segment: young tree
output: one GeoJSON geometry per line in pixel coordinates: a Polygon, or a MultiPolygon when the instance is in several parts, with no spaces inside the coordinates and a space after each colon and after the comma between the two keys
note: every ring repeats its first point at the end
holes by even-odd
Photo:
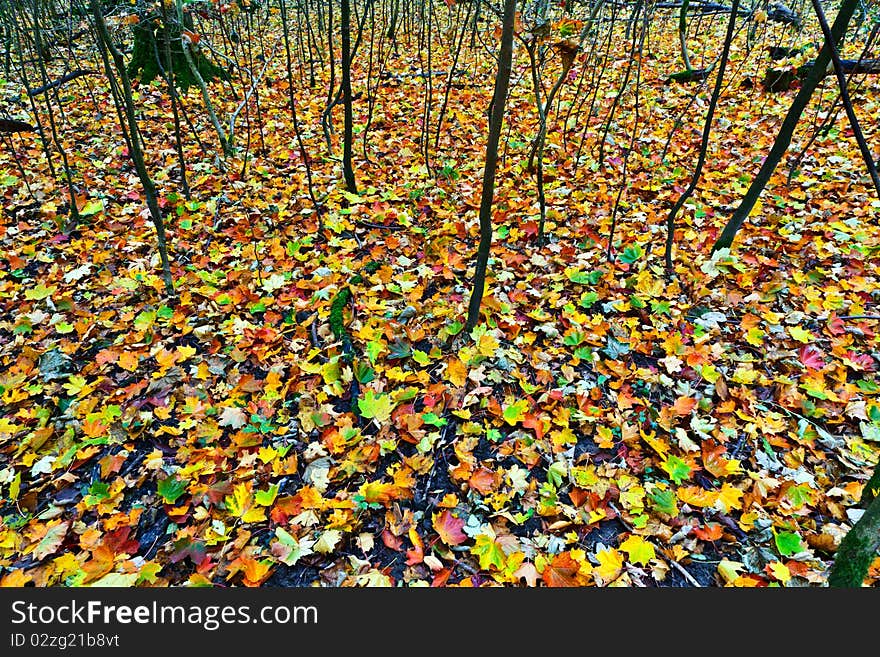
{"type": "MultiPolygon", "coordinates": [[[[826,74],[826,70],[831,60],[830,42],[825,42],[791,106],[786,116],[770,151],[742,200],[713,246],[712,251],[730,247],[736,235],[750,213],[790,144],[796,127],[803,112],[819,84],[826,74]]],[[[860,0],[843,0],[833,26],[831,27],[832,43],[838,42],[845,32],[860,0]]]]}
{"type": "Polygon", "coordinates": [[[479,213],[480,239],[466,326],[468,332],[478,324],[492,240],[492,210],[499,143],[511,72],[516,0],[505,0],[498,65],[491,108],[479,213]]]}

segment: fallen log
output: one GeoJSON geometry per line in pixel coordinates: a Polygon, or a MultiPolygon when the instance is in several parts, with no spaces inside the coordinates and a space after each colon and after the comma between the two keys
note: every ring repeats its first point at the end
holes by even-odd
{"type": "Polygon", "coordinates": [[[0,118],[0,132],[6,133],[29,132],[35,132],[35,128],[26,122],[10,119],[0,118]]]}
{"type": "Polygon", "coordinates": [[[28,95],[32,97],[58,87],[69,81],[82,76],[96,74],[96,71],[90,70],[79,69],[65,74],[59,78],[40,87],[29,90],[28,95]]]}
{"type": "Polygon", "coordinates": [[[711,71],[711,68],[702,68],[696,69],[682,71],[670,74],[666,81],[667,83],[671,82],[686,83],[705,80],[709,75],[711,71]]]}
{"type": "MultiPolygon", "coordinates": [[[[805,79],[814,64],[812,60],[799,67],[777,68],[771,68],[766,71],[762,85],[766,91],[778,92],[788,90],[795,81],[805,79]]],[[[841,60],[843,72],[849,75],[868,75],[880,73],[880,59],[870,59],[866,60],[841,60]]],[[[829,67],[824,72],[825,76],[833,74],[833,69],[829,67]]]]}

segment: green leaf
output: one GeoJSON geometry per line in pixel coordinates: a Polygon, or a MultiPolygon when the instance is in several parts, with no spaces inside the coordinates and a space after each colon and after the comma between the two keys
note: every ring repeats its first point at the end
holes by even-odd
{"type": "Polygon", "coordinates": [[[271,506],[274,502],[277,496],[279,488],[277,484],[272,484],[266,491],[257,491],[254,496],[256,503],[262,506],[271,506]]]}
{"type": "Polygon", "coordinates": [[[133,324],[135,329],[140,331],[149,329],[155,321],[156,317],[156,312],[152,311],[141,311],[136,317],[133,324]]]}
{"type": "Polygon", "coordinates": [[[56,286],[46,286],[41,283],[28,290],[25,291],[24,297],[28,300],[41,300],[46,298],[55,293],[56,289],[56,286]]]}
{"type": "Polygon", "coordinates": [[[60,334],[66,334],[71,333],[74,329],[73,325],[62,321],[63,322],[58,322],[55,326],[56,331],[60,334]]]}
{"type": "Polygon", "coordinates": [[[404,359],[412,355],[412,350],[409,344],[403,341],[399,338],[396,338],[394,342],[389,347],[389,354],[388,359],[404,359]]]}
{"type": "Polygon", "coordinates": [[[774,533],[774,538],[777,549],[782,556],[791,556],[803,550],[803,545],[801,539],[797,534],[789,532],[774,533]]]}
{"type": "Polygon", "coordinates": [[[375,372],[371,366],[367,362],[359,360],[353,364],[353,372],[356,379],[360,384],[366,384],[375,379],[375,372]]]}
{"type": "Polygon", "coordinates": [[[508,424],[513,425],[523,419],[529,407],[529,402],[525,399],[520,399],[505,408],[503,412],[503,418],[508,424]]]}
{"type": "Polygon", "coordinates": [[[384,350],[384,343],[377,341],[372,341],[367,343],[365,350],[370,361],[375,366],[378,357],[384,350]]]}
{"type": "Polygon", "coordinates": [[[456,335],[461,332],[465,325],[461,322],[457,321],[454,321],[444,328],[445,332],[449,335],[452,336],[456,335]]]}
{"type": "Polygon", "coordinates": [[[502,547],[498,545],[494,537],[486,534],[478,534],[475,539],[475,545],[471,548],[471,552],[479,557],[480,568],[483,570],[488,570],[494,566],[498,571],[504,567],[505,557],[502,547]]]}
{"type": "Polygon", "coordinates": [[[678,515],[678,510],[675,493],[671,489],[663,490],[655,488],[649,495],[653,508],[658,512],[673,516],[678,515]]]}
{"type": "Polygon", "coordinates": [[[370,419],[374,419],[380,424],[388,420],[395,405],[389,394],[379,393],[375,393],[371,388],[365,391],[364,397],[358,400],[358,406],[363,417],[370,419]]]}
{"type": "Polygon", "coordinates": [[[444,418],[443,418],[432,412],[422,414],[422,418],[425,423],[437,427],[441,427],[446,425],[448,421],[444,418]]]}
{"type": "Polygon", "coordinates": [[[632,264],[644,255],[644,249],[639,245],[635,245],[626,247],[619,257],[619,260],[628,264],[632,264]]]}
{"type": "Polygon", "coordinates": [[[675,482],[678,486],[682,481],[690,477],[691,468],[688,464],[678,457],[673,455],[667,458],[662,465],[663,470],[667,472],[671,480],[675,482]]]}
{"type": "Polygon", "coordinates": [[[584,308],[590,308],[599,298],[599,294],[596,292],[587,292],[581,296],[579,301],[579,305],[584,308]]]}
{"type": "Polygon", "coordinates": [[[590,272],[586,272],[575,270],[568,270],[566,273],[568,279],[575,283],[586,285],[595,285],[600,280],[604,273],[604,270],[594,270],[590,272]]]}
{"type": "Polygon", "coordinates": [[[89,200],[79,212],[80,216],[89,216],[94,215],[100,212],[104,209],[103,202],[99,199],[92,199],[94,200],[89,200]]]}
{"type": "Polygon", "coordinates": [[[278,540],[271,545],[272,554],[276,556],[281,562],[289,566],[293,566],[302,557],[313,553],[310,544],[299,541],[281,527],[277,527],[275,531],[275,535],[278,540]]]}
{"type": "Polygon", "coordinates": [[[174,504],[179,497],[184,494],[187,488],[187,483],[174,476],[170,476],[159,481],[157,487],[157,492],[167,504],[174,504]]]}

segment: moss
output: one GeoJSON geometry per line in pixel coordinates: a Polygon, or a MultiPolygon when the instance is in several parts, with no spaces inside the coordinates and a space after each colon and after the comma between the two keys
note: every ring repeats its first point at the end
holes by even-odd
{"type": "Polygon", "coordinates": [[[876,498],[878,491],[880,491],[880,464],[878,464],[872,476],[866,484],[862,492],[860,503],[861,506],[866,507],[876,498]]]}
{"type": "Polygon", "coordinates": [[[329,320],[329,324],[335,338],[342,342],[343,358],[347,361],[351,361],[353,357],[353,349],[351,338],[346,330],[344,318],[344,311],[351,298],[351,288],[347,286],[341,289],[336,295],[331,303],[329,320]]]}
{"type": "MultiPolygon", "coordinates": [[[[132,56],[128,66],[128,74],[132,77],[138,77],[144,85],[151,82],[161,74],[156,55],[158,51],[164,70],[173,72],[176,86],[184,92],[196,82],[182,49],[180,29],[173,27],[169,28],[153,17],[147,16],[132,26],[133,40],[132,56]],[[169,38],[170,52],[170,64],[166,55],[166,42],[169,38]]],[[[193,57],[200,74],[206,83],[216,79],[229,80],[229,72],[217,65],[196,49],[193,49],[193,57]]]]}
{"type": "Polygon", "coordinates": [[[828,579],[828,586],[849,588],[861,587],[880,544],[880,498],[873,496],[880,480],[880,464],[863,491],[862,500],[871,499],[864,513],[843,539],[837,552],[828,579]]]}

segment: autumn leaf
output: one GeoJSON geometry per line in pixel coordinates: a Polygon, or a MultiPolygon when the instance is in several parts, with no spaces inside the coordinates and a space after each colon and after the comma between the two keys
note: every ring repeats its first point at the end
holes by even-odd
{"type": "Polygon", "coordinates": [[[600,566],[593,569],[593,573],[599,576],[602,583],[608,583],[614,580],[622,570],[624,562],[623,557],[617,549],[611,548],[605,548],[597,551],[595,556],[600,566]]]}
{"type": "Polygon", "coordinates": [[[187,488],[187,483],[174,476],[170,476],[160,480],[157,485],[157,492],[167,504],[174,504],[178,498],[186,492],[187,488]]]}
{"type": "Polygon", "coordinates": [[[371,389],[366,389],[362,398],[358,400],[358,407],[363,417],[374,420],[380,424],[387,422],[395,405],[389,395],[382,393],[376,393],[371,389]]]}
{"type": "Polygon", "coordinates": [[[583,578],[579,575],[580,565],[567,551],[555,556],[546,566],[542,574],[542,579],[548,587],[576,587],[583,585],[583,578]]]}
{"type": "Polygon", "coordinates": [[[45,533],[31,552],[32,556],[38,561],[41,561],[48,556],[55,553],[60,547],[65,537],[70,526],[70,522],[64,521],[52,525],[45,530],[45,533]]]}
{"type": "Polygon", "coordinates": [[[248,423],[248,416],[245,410],[238,407],[228,406],[224,406],[220,413],[218,422],[219,426],[227,426],[237,430],[244,426],[248,423]]]}
{"type": "Polygon", "coordinates": [[[256,507],[254,497],[247,485],[242,483],[235,486],[233,490],[233,495],[225,497],[225,503],[231,514],[236,517],[247,523],[252,522],[260,522],[266,519],[265,509],[256,507]]]}
{"type": "Polygon", "coordinates": [[[475,538],[475,544],[470,549],[471,553],[477,555],[479,559],[480,568],[484,570],[494,569],[499,570],[503,569],[505,561],[505,555],[503,549],[496,540],[495,535],[483,534],[478,534],[475,538]]]}
{"type": "Polygon", "coordinates": [[[461,531],[465,525],[465,521],[455,517],[448,509],[441,512],[432,514],[432,521],[434,529],[438,534],[443,542],[450,546],[459,545],[467,540],[468,537],[461,531]]]}
{"type": "Polygon", "coordinates": [[[653,545],[640,536],[633,534],[620,544],[620,549],[627,553],[629,562],[647,565],[655,556],[655,550],[653,545]]]}

